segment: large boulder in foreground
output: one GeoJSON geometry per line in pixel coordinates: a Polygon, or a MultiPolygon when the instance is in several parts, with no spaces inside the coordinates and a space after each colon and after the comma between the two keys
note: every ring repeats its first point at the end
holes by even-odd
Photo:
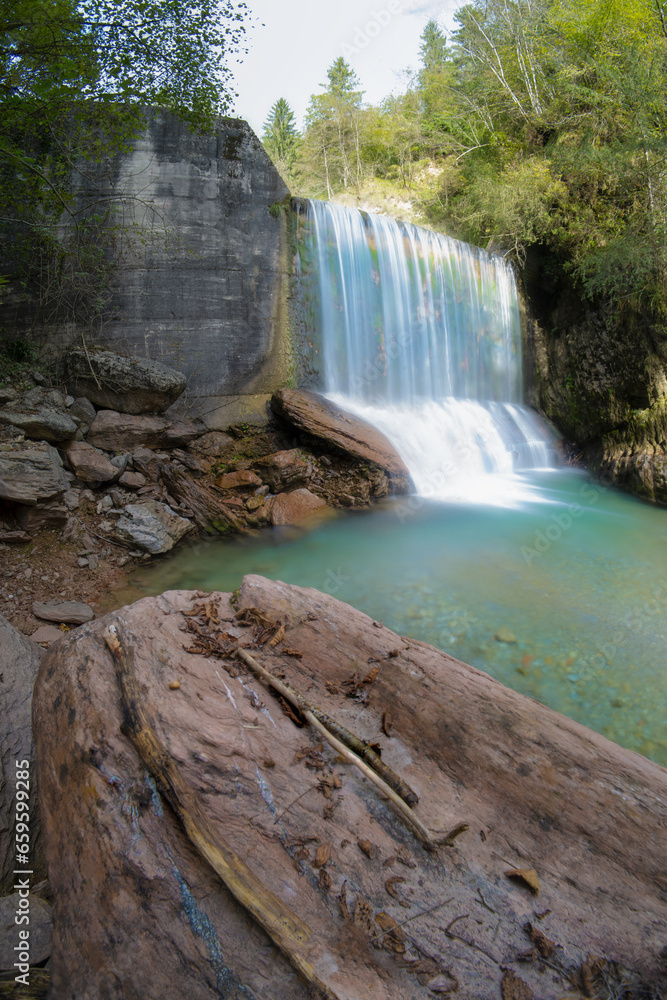
{"type": "Polygon", "coordinates": [[[0,616],[0,897],[11,892],[16,879],[13,874],[14,869],[20,867],[16,860],[15,823],[17,801],[16,794],[17,771],[16,762],[29,761],[30,862],[28,866],[37,876],[31,876],[31,885],[44,876],[44,863],[39,830],[31,720],[31,704],[33,687],[39,667],[42,650],[13,627],[4,617],[0,616]]]}
{"type": "Polygon", "coordinates": [[[409,492],[412,488],[411,478],[408,470],[397,451],[384,434],[372,425],[343,409],[322,395],[307,390],[281,389],[272,395],[271,406],[274,412],[299,430],[320,439],[335,449],[358,459],[372,463],[385,470],[395,493],[409,492]]]}
{"type": "MultiPolygon", "coordinates": [[[[558,1000],[605,978],[609,996],[630,972],[658,991],[666,971],[660,957],[667,928],[662,840],[666,815],[667,771],[423,643],[403,638],[326,594],[249,576],[236,596],[171,591],[82,626],[45,655],[33,700],[44,833],[54,900],[52,1000],[166,997],[307,1000],[307,985],[192,846],[173,810],[165,805],[130,736],[131,714],[121,709],[118,681],[102,632],[114,623],[137,682],[132,697],[165,749],[155,773],[175,766],[190,804],[183,814],[188,827],[205,822],[294,916],[292,923],[317,977],[340,999],[405,1000],[449,993],[461,1000],[514,997],[558,1000]],[[308,728],[299,728],[240,661],[220,658],[236,641],[359,737],[382,746],[382,759],[421,797],[415,812],[430,830],[459,832],[450,846],[427,851],[373,785],[308,728]]],[[[144,727],[138,742],[151,745],[144,727]]]]}
{"type": "Polygon", "coordinates": [[[82,350],[69,351],[67,359],[67,378],[68,388],[72,395],[85,397],[100,408],[111,409],[130,414],[161,413],[180,397],[186,386],[186,375],[151,359],[123,356],[110,351],[97,351],[88,353],[82,350]]]}

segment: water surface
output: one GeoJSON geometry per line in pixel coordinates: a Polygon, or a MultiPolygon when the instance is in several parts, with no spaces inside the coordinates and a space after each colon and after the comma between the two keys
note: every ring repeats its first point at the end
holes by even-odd
{"type": "Polygon", "coordinates": [[[506,685],[531,696],[620,743],[667,765],[665,654],[667,646],[667,514],[571,470],[526,473],[516,479],[514,494],[525,499],[510,506],[435,501],[417,497],[395,498],[365,510],[340,512],[309,530],[268,529],[248,538],[194,543],[134,574],[128,600],[174,588],[233,591],[247,572],[322,590],[356,607],[400,633],[424,640],[491,674],[506,685]]]}

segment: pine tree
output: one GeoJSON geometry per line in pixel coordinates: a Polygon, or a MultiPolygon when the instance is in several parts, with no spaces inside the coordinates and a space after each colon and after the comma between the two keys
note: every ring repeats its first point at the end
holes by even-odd
{"type": "Polygon", "coordinates": [[[280,98],[274,103],[264,124],[262,139],[263,145],[271,157],[289,168],[293,166],[297,154],[300,136],[296,126],[296,118],[288,103],[284,98],[280,98]]]}

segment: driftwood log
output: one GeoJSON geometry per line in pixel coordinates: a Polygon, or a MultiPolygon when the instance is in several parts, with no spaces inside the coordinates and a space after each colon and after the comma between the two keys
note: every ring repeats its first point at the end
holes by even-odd
{"type": "Polygon", "coordinates": [[[159,469],[160,478],[170,494],[192,512],[194,523],[204,532],[210,534],[224,534],[231,530],[240,533],[246,530],[244,526],[213,490],[194,481],[179,463],[171,462],[162,462],[159,469]]]}

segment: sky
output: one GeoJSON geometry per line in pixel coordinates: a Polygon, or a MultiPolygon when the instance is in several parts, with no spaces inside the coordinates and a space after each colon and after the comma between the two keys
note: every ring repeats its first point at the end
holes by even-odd
{"type": "Polygon", "coordinates": [[[463,0],[328,0],[245,0],[252,13],[246,20],[246,43],[249,50],[240,65],[231,64],[236,92],[234,114],[247,120],[259,136],[271,107],[281,96],[287,100],[301,126],[311,94],[323,92],[320,85],[327,82],[326,70],[334,60],[342,55],[360,77],[365,102],[375,103],[391,93],[398,93],[405,89],[406,73],[419,67],[420,36],[429,18],[436,20],[446,35],[454,28],[453,16],[463,0]]]}

